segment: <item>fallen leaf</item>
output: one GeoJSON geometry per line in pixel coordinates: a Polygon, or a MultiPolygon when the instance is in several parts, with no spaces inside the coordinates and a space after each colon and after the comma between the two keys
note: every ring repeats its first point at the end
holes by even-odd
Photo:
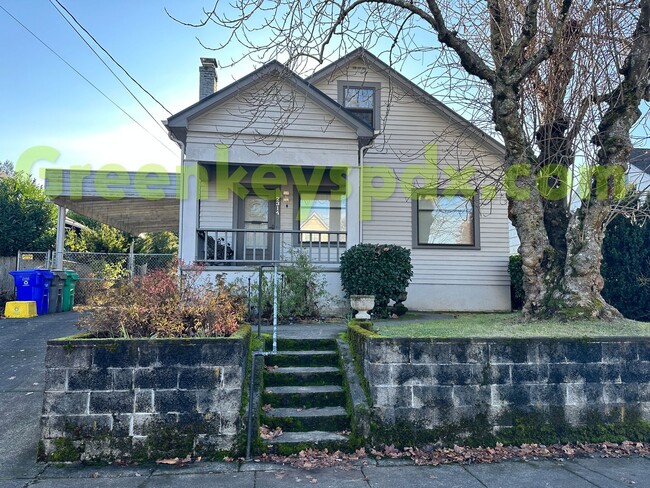
{"type": "Polygon", "coordinates": [[[272,430],[267,425],[263,425],[259,427],[260,438],[267,440],[275,438],[281,436],[283,433],[282,429],[279,426],[272,430]]]}
{"type": "Polygon", "coordinates": [[[156,464],[172,465],[179,464],[180,460],[177,456],[176,458],[164,459],[162,459],[156,460],[156,464]]]}

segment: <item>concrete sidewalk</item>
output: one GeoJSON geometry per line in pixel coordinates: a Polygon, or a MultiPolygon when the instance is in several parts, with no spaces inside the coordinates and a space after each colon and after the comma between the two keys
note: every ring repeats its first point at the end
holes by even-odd
{"type": "MultiPolygon", "coordinates": [[[[602,459],[582,459],[562,462],[554,461],[508,462],[490,465],[423,467],[415,466],[404,460],[367,460],[348,470],[332,468],[307,471],[279,465],[254,462],[246,463],[198,463],[180,468],[161,465],[91,467],[74,465],[59,466],[36,462],[44,372],[44,354],[47,340],[76,333],[77,313],[64,313],[24,320],[0,320],[0,488],[33,486],[46,487],[186,487],[270,487],[300,486],[389,488],[394,487],[443,487],[447,488],[500,487],[650,487],[650,460],[642,458],[602,459]]],[[[306,331],[304,327],[283,326],[280,330],[280,337],[302,337],[306,331]]],[[[326,326],[318,333],[324,337],[336,336],[343,328],[335,326],[326,326]]]]}
{"type": "Polygon", "coordinates": [[[259,463],[200,463],[180,468],[160,466],[142,466],[120,467],[40,466],[40,472],[32,477],[0,480],[0,487],[108,487],[145,488],[181,487],[276,488],[291,486],[318,486],[330,488],[349,487],[393,488],[398,487],[482,488],[511,488],[564,487],[568,488],[650,486],[650,460],[643,458],[622,458],[618,459],[581,459],[569,461],[513,461],[495,464],[430,466],[416,466],[405,463],[377,462],[368,459],[366,466],[360,465],[348,470],[333,468],[302,470],[280,465],[259,463]]]}

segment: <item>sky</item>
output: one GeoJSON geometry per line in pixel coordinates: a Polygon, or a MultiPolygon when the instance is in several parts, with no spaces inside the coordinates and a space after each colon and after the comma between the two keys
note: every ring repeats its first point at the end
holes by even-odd
{"type": "MultiPolygon", "coordinates": [[[[115,163],[129,169],[136,169],[146,164],[159,164],[172,171],[180,162],[180,150],[128,93],[57,12],[48,0],[0,0],[0,4],[151,133],[147,133],[9,16],[0,8],[0,111],[0,160],[17,161],[20,155],[30,147],[44,145],[53,147],[61,154],[56,164],[62,167],[86,165],[96,168],[115,163]]],[[[218,43],[217,32],[212,28],[195,29],[181,25],[170,18],[165,11],[165,6],[172,15],[191,22],[200,21],[206,1],[137,0],[59,0],[80,22],[135,78],[174,114],[198,100],[198,69],[201,57],[215,57],[214,53],[200,46],[196,36],[209,46],[218,43]]],[[[159,122],[170,115],[130,82],[120,70],[109,63],[159,122]]],[[[219,86],[225,86],[255,67],[241,65],[236,70],[219,70],[219,86]]]]}
{"type": "MultiPolygon", "coordinates": [[[[110,73],[59,14],[48,0],[0,0],[0,6],[8,11],[147,130],[141,128],[0,8],[0,161],[8,160],[16,162],[22,153],[33,146],[51,146],[61,154],[56,164],[61,167],[89,165],[93,170],[112,163],[133,171],[147,164],[157,164],[174,171],[180,161],[180,150],[168,137],[166,131],[147,114],[110,73]]],[[[215,46],[225,40],[225,33],[212,26],[197,29],[182,25],[170,18],[165,9],[172,15],[187,22],[197,22],[203,19],[203,9],[212,7],[214,0],[59,0],[102,45],[147,89],[174,114],[198,100],[199,57],[224,57],[222,52],[215,53],[201,46],[197,37],[207,46],[215,46]]],[[[109,63],[145,105],[156,121],[165,119],[170,115],[127,79],[119,69],[109,63]]],[[[219,68],[219,87],[223,87],[258,67],[245,62],[233,68],[219,68]]],[[[403,72],[407,77],[421,72],[424,66],[415,59],[403,72]]],[[[636,129],[637,136],[647,137],[646,127],[636,129]]],[[[237,56],[237,48],[228,46],[228,55],[237,56]]],[[[38,177],[38,167],[31,173],[38,177]]],[[[432,42],[428,37],[419,41],[432,42]]]]}
{"type": "MultiPolygon", "coordinates": [[[[127,92],[59,14],[49,0],[0,0],[0,5],[41,39],[48,47],[44,45],[0,8],[0,109],[4,116],[0,117],[0,161],[8,160],[16,162],[23,152],[34,146],[49,146],[61,153],[56,166],[65,168],[88,165],[95,170],[111,163],[133,171],[147,164],[156,164],[173,171],[180,163],[180,150],[168,137],[166,131],[149,116],[127,92]],[[91,86],[84,76],[111,99],[113,103],[91,86]],[[81,74],[76,73],[59,58],[58,54],[81,74]],[[120,108],[136,120],[132,121],[120,108]]],[[[201,46],[197,37],[207,46],[215,46],[226,39],[226,34],[213,25],[197,29],[182,25],[171,18],[165,10],[178,19],[191,23],[203,20],[203,10],[212,8],[214,0],[59,0],[77,19],[135,78],[174,114],[198,100],[200,57],[240,56],[243,47],[229,45],[227,52],[214,52],[201,46]]],[[[233,67],[220,67],[218,72],[220,89],[260,66],[244,61],[233,67]]],[[[122,72],[109,61],[110,65],[134,92],[158,122],[170,115],[130,82],[122,72]]],[[[423,70],[423,64],[415,62],[409,71],[414,75],[423,70]]],[[[50,163],[43,163],[32,168],[32,175],[39,179],[39,168],[50,163]]]]}

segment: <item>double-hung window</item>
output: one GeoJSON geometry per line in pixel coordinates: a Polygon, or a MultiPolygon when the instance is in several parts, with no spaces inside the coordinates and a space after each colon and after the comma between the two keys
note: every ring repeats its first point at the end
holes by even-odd
{"type": "Polygon", "coordinates": [[[436,246],[453,246],[475,248],[479,247],[478,234],[477,196],[467,198],[461,194],[456,195],[432,194],[418,193],[414,199],[414,245],[419,247],[436,246]]]}
{"type": "Polygon", "coordinates": [[[370,127],[374,129],[379,129],[380,121],[380,95],[379,91],[380,87],[380,83],[362,82],[355,82],[339,81],[338,90],[339,103],[345,107],[347,111],[351,113],[370,127]]]}

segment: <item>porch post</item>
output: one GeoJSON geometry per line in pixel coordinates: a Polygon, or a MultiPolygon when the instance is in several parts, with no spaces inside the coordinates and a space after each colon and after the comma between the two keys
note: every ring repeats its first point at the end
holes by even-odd
{"type": "Polygon", "coordinates": [[[199,190],[198,174],[199,166],[196,161],[189,161],[185,160],[181,168],[181,189],[180,196],[182,200],[180,207],[179,230],[179,257],[186,265],[190,265],[197,259],[197,234],[199,210],[198,192],[199,190]]]}
{"type": "Polygon", "coordinates": [[[56,240],[55,265],[55,269],[63,269],[63,256],[64,252],[65,230],[66,207],[63,205],[58,205],[57,226],[56,240]]]}
{"type": "Polygon", "coordinates": [[[360,182],[360,170],[358,166],[354,166],[349,168],[347,176],[349,184],[350,193],[347,197],[347,213],[346,217],[347,223],[347,247],[349,248],[360,242],[361,208],[360,197],[361,199],[360,182]]]}

